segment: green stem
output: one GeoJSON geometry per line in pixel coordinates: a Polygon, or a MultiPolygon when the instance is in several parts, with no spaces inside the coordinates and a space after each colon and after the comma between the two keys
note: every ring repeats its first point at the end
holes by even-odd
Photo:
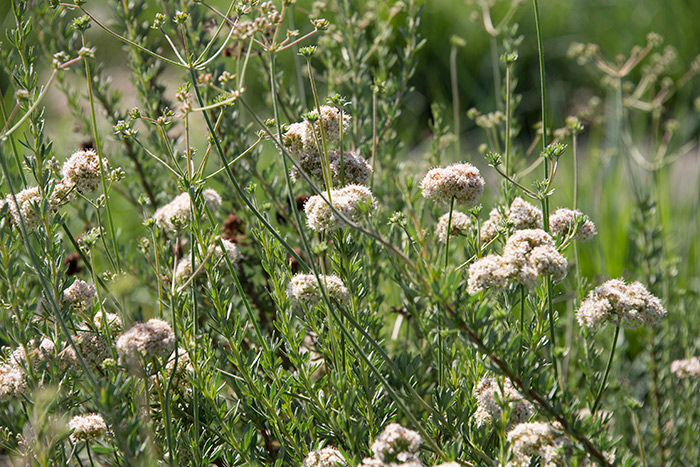
{"type": "MultiPolygon", "coordinates": [[[[97,125],[92,85],[93,83],[88,60],[84,60],[85,66],[88,92],[93,130],[93,134],[95,142],[95,149],[97,153],[100,169],[100,175],[109,223],[110,234],[116,262],[117,273],[121,272],[121,265],[112,215],[109,192],[108,193],[104,164],[101,147],[99,133],[97,125]]],[[[84,34],[82,40],[83,47],[86,47],[84,34]]],[[[106,252],[108,250],[105,244],[106,252]]]]}
{"type": "Polygon", "coordinates": [[[455,150],[457,160],[461,159],[460,137],[461,133],[460,124],[460,108],[459,93],[457,69],[457,46],[453,44],[451,48],[450,57],[450,72],[452,93],[453,111],[453,121],[455,140],[455,150]]]}
{"type": "Polygon", "coordinates": [[[607,381],[612,364],[615,352],[620,331],[621,325],[618,324],[616,327],[615,334],[613,339],[612,346],[609,358],[605,369],[604,376],[599,389],[591,410],[591,414],[595,415],[600,403],[607,381]]]}
{"type": "Polygon", "coordinates": [[[524,336],[525,310],[525,303],[526,295],[525,288],[521,283],[520,288],[520,330],[521,336],[524,336]]]}
{"type": "Polygon", "coordinates": [[[451,233],[451,226],[455,199],[453,196],[450,202],[450,208],[448,218],[447,230],[446,235],[445,247],[444,268],[446,269],[449,263],[449,245],[451,233]]]}
{"type": "MultiPolygon", "coordinates": [[[[538,48],[538,52],[540,75],[541,104],[542,126],[542,136],[543,154],[546,149],[547,145],[546,95],[545,80],[545,70],[544,57],[538,0],[533,0],[538,48]]],[[[558,379],[558,371],[555,353],[556,349],[556,341],[554,325],[554,314],[552,306],[553,285],[550,275],[546,277],[547,298],[547,308],[549,321],[550,339],[550,346],[552,358],[552,362],[556,379],[558,379]]],[[[545,195],[542,200],[543,222],[543,230],[549,233],[549,197],[545,195]]],[[[548,185],[552,183],[549,167],[549,162],[546,157],[543,162],[544,168],[544,179],[548,181],[548,185]]]]}
{"type": "Polygon", "coordinates": [[[645,453],[643,440],[640,432],[638,420],[636,415],[633,410],[630,410],[633,428],[637,438],[638,446],[643,467],[647,467],[646,457],[645,453]]]}
{"type": "Polygon", "coordinates": [[[377,90],[375,89],[372,96],[372,170],[370,178],[370,189],[373,189],[374,174],[376,170],[377,148],[378,144],[377,137],[377,90]]]}
{"type": "Polygon", "coordinates": [[[505,173],[510,176],[511,143],[511,115],[512,111],[511,104],[511,77],[512,65],[509,63],[506,67],[506,114],[505,145],[505,173]]]}
{"type": "Polygon", "coordinates": [[[325,132],[321,112],[319,99],[310,61],[307,58],[307,65],[313,96],[318,115],[318,124],[320,129],[322,146],[322,163],[324,172],[326,175],[326,180],[329,202],[332,202],[331,196],[332,184],[331,174],[325,132]]]}

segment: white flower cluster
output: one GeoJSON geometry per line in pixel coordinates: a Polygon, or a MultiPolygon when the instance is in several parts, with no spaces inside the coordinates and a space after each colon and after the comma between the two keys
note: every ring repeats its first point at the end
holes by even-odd
{"type": "MultiPolygon", "coordinates": [[[[172,200],[171,202],[157,209],[153,217],[159,227],[172,231],[176,231],[189,221],[191,216],[190,203],[190,197],[187,192],[183,192],[172,200]]],[[[205,189],[202,193],[202,197],[206,205],[210,211],[214,212],[221,206],[222,200],[219,194],[214,189],[205,189]]]]}
{"type": "MultiPolygon", "coordinates": [[[[0,401],[10,396],[24,393],[27,389],[27,382],[25,369],[29,363],[27,359],[27,355],[24,348],[20,346],[11,353],[7,363],[0,363],[0,401]]],[[[55,351],[55,344],[49,339],[45,337],[40,341],[33,339],[29,341],[26,345],[32,365],[36,367],[39,364],[45,362],[54,357],[55,351]]]]}
{"type": "MultiPolygon", "coordinates": [[[[333,186],[339,186],[347,184],[368,185],[372,171],[372,167],[366,159],[354,152],[343,152],[341,165],[341,155],[339,151],[329,151],[328,156],[328,161],[331,175],[331,179],[333,186]]],[[[321,155],[317,153],[307,152],[298,156],[298,162],[304,172],[320,181],[324,180],[323,169],[324,171],[324,162],[321,155]]],[[[295,182],[301,178],[300,172],[295,166],[290,169],[291,180],[295,182]]]]}
{"type": "MultiPolygon", "coordinates": [[[[312,121],[305,121],[291,124],[288,129],[282,137],[282,142],[289,154],[297,160],[302,170],[312,177],[324,181],[325,156],[323,152],[321,129],[322,126],[326,143],[329,168],[333,185],[337,186],[343,184],[354,185],[366,185],[369,181],[372,170],[371,166],[364,157],[354,152],[344,152],[342,156],[342,164],[340,150],[334,150],[329,147],[340,143],[341,120],[343,134],[348,133],[351,117],[346,113],[333,106],[320,106],[320,115],[316,108],[308,114],[312,121]]],[[[291,179],[296,182],[302,177],[297,167],[292,167],[290,171],[291,179]]]]}
{"type": "Polygon", "coordinates": [[[565,238],[571,235],[576,228],[580,219],[581,224],[572,238],[583,242],[591,240],[597,233],[594,223],[584,214],[580,211],[566,208],[559,208],[551,214],[549,220],[550,230],[561,237],[565,238]]]}
{"type": "Polygon", "coordinates": [[[70,286],[63,291],[63,298],[65,301],[70,303],[74,310],[79,311],[85,311],[93,307],[97,294],[94,286],[80,279],[76,279],[71,286],[70,286]]]}
{"type": "MultiPolygon", "coordinates": [[[[40,208],[43,198],[39,187],[35,186],[31,186],[17,193],[14,198],[9,194],[5,199],[14,225],[19,229],[22,224],[22,219],[27,230],[35,229],[41,225],[41,216],[37,213],[40,208]],[[15,204],[15,197],[17,202],[15,204]]],[[[57,198],[52,196],[48,200],[48,207],[50,215],[55,213],[60,205],[57,198]]]]}
{"type": "Polygon", "coordinates": [[[695,378],[700,377],[700,360],[696,357],[692,357],[688,359],[678,360],[672,362],[670,368],[671,372],[675,374],[678,378],[694,377],[695,378]]]}
{"type": "Polygon", "coordinates": [[[194,270],[192,266],[191,256],[188,254],[178,260],[174,275],[174,280],[176,284],[181,284],[188,280],[191,275],[192,275],[194,270]]]}
{"type": "MultiPolygon", "coordinates": [[[[105,359],[107,359],[110,355],[109,349],[106,341],[102,335],[89,331],[80,331],[73,337],[73,341],[83,357],[86,364],[95,367],[99,367],[105,359]]],[[[76,365],[79,361],[73,346],[68,346],[61,352],[60,357],[64,364],[76,365]]]]}
{"type": "Polygon", "coordinates": [[[420,183],[423,196],[427,199],[433,200],[440,204],[450,204],[453,198],[456,203],[470,208],[476,205],[484,189],[485,182],[478,169],[469,163],[456,163],[445,167],[438,167],[429,171],[420,183]]]}
{"type": "Polygon", "coordinates": [[[145,323],[138,323],[118,338],[116,344],[117,352],[121,360],[130,365],[133,364],[138,365],[140,356],[147,360],[154,358],[167,357],[172,353],[175,347],[175,337],[171,326],[165,321],[158,319],[151,319],[145,323]]]}
{"type": "Polygon", "coordinates": [[[94,440],[108,433],[108,428],[102,416],[94,413],[87,414],[74,416],[69,422],[69,427],[72,432],[70,437],[73,442],[94,440]]]}
{"type": "Polygon", "coordinates": [[[339,450],[333,447],[324,447],[324,448],[310,452],[303,462],[301,467],[340,467],[347,466],[347,464],[339,450]]]}
{"type": "Polygon", "coordinates": [[[504,214],[497,208],[492,209],[489,215],[489,219],[482,223],[480,234],[482,243],[488,243],[496,237],[499,229],[507,225],[514,230],[533,229],[537,229],[542,227],[543,219],[542,210],[525,201],[520,197],[516,197],[512,202],[510,207],[504,209],[504,214]]]}
{"type": "Polygon", "coordinates": [[[3,400],[10,396],[24,393],[27,389],[26,374],[23,369],[16,365],[3,363],[5,364],[0,364],[0,400],[3,400]]]}
{"type": "Polygon", "coordinates": [[[107,327],[113,332],[119,332],[122,328],[122,321],[120,317],[116,314],[102,311],[98,311],[93,318],[93,322],[96,328],[102,330],[103,321],[107,327]]]}
{"type": "Polygon", "coordinates": [[[507,221],[512,225],[514,230],[533,229],[541,228],[543,221],[543,215],[540,209],[525,201],[520,197],[516,197],[512,202],[509,209],[507,221]]]}
{"type": "MultiPolygon", "coordinates": [[[[178,389],[184,392],[191,393],[191,386],[189,383],[188,374],[194,374],[194,367],[189,357],[188,353],[185,349],[178,347],[176,351],[171,354],[165,366],[165,371],[166,379],[169,380],[174,373],[178,389]]],[[[160,372],[159,372],[150,377],[154,388],[156,387],[156,381],[160,380],[162,376],[160,372]]],[[[161,382],[161,384],[166,384],[165,382],[161,382]]]]}
{"type": "Polygon", "coordinates": [[[497,207],[490,211],[489,215],[489,219],[485,220],[481,225],[480,233],[480,237],[482,244],[486,244],[495,239],[498,234],[499,227],[502,227],[504,221],[504,217],[497,207]]]}
{"type": "MultiPolygon", "coordinates": [[[[95,191],[101,179],[101,174],[98,154],[93,149],[81,149],[74,153],[64,164],[61,171],[62,181],[50,180],[48,189],[47,202],[49,215],[55,214],[60,207],[74,198],[74,191],[85,193],[95,191]]],[[[15,227],[20,227],[24,218],[25,228],[29,230],[37,228],[41,223],[41,219],[31,205],[40,206],[43,199],[42,192],[38,186],[31,186],[15,194],[16,201],[10,194],[5,198],[15,227]]],[[[104,158],[102,162],[105,172],[108,168],[108,164],[104,158]]]]}
{"type": "MultiPolygon", "coordinates": [[[[66,160],[62,168],[61,173],[63,177],[63,183],[74,188],[81,193],[92,192],[97,188],[101,180],[100,158],[96,152],[92,149],[81,149],[74,153],[70,158],[66,160]]],[[[107,161],[103,158],[102,161],[102,168],[106,175],[108,168],[107,161]]]]}
{"type": "MultiPolygon", "coordinates": [[[[304,304],[311,306],[315,305],[322,300],[322,296],[317,279],[313,274],[295,274],[286,289],[287,297],[294,302],[304,304]]],[[[320,279],[328,294],[330,299],[338,302],[342,305],[346,305],[350,299],[350,295],[348,290],[340,278],[335,275],[319,275],[320,279]]]]}
{"type": "Polygon", "coordinates": [[[347,113],[341,111],[337,107],[333,106],[324,105],[320,107],[320,117],[317,109],[313,109],[309,114],[310,120],[314,120],[313,126],[317,139],[321,141],[321,125],[323,130],[327,143],[334,143],[339,142],[340,138],[341,120],[342,118],[342,128],[343,134],[347,134],[351,118],[347,113]]]}
{"type": "Polygon", "coordinates": [[[540,229],[517,230],[507,241],[502,256],[492,254],[477,260],[469,267],[468,290],[469,294],[475,294],[488,288],[502,289],[510,282],[520,284],[530,289],[536,287],[537,276],[551,275],[553,281],[558,282],[566,276],[568,263],[565,257],[556,249],[553,239],[547,233],[540,229]]]}
{"type": "MultiPolygon", "coordinates": [[[[239,248],[235,243],[223,238],[217,239],[208,247],[208,254],[211,254],[212,262],[219,265],[224,268],[227,268],[227,264],[224,259],[224,253],[234,267],[243,258],[239,248]],[[223,245],[223,251],[219,242],[219,240],[223,245]]],[[[174,276],[174,280],[176,284],[181,284],[188,280],[192,275],[201,265],[200,261],[196,260],[193,268],[191,254],[189,253],[177,260],[174,276]]]]}
{"type": "Polygon", "coordinates": [[[418,456],[418,451],[422,442],[421,436],[416,432],[405,428],[397,423],[390,423],[384,430],[375,440],[371,447],[373,457],[364,459],[360,467],[420,467],[422,464],[418,456]]]}
{"type": "Polygon", "coordinates": [[[577,320],[581,326],[591,329],[598,329],[607,321],[630,328],[636,328],[643,324],[654,325],[667,313],[660,300],[649,292],[640,282],[634,282],[628,285],[623,280],[615,279],[605,282],[590,292],[576,313],[577,320]]]}
{"type": "Polygon", "coordinates": [[[460,235],[467,236],[473,227],[473,223],[469,216],[459,211],[453,210],[452,215],[451,222],[449,217],[450,213],[448,212],[439,218],[435,233],[440,243],[445,244],[447,240],[448,234],[447,236],[448,223],[450,224],[449,235],[451,237],[460,235]]]}
{"type": "MultiPolygon", "coordinates": [[[[369,188],[361,185],[349,185],[343,188],[335,190],[331,190],[331,202],[334,208],[355,223],[361,219],[363,212],[362,206],[367,206],[370,212],[376,210],[377,203],[369,188]]],[[[304,206],[304,210],[307,218],[307,226],[311,229],[317,232],[333,232],[343,227],[345,222],[338,217],[321,195],[310,196],[304,206]]],[[[324,194],[325,198],[329,195],[324,194]]]]}
{"type": "Polygon", "coordinates": [[[477,409],[474,414],[475,422],[477,426],[491,425],[494,420],[500,420],[502,416],[502,408],[505,404],[509,406],[510,412],[507,424],[509,426],[526,422],[534,412],[534,407],[530,402],[523,398],[522,394],[517,390],[508,378],[499,379],[488,377],[484,377],[475,388],[474,394],[477,399],[477,409]]]}
{"type": "MultiPolygon", "coordinates": [[[[217,261],[223,258],[224,254],[227,256],[232,265],[236,265],[240,261],[241,257],[241,253],[238,247],[235,243],[230,241],[226,239],[220,238],[221,244],[219,242],[219,239],[216,239],[213,244],[209,248],[212,252],[213,261],[217,261]],[[224,246],[222,251],[221,243],[224,246]]],[[[225,266],[225,260],[224,263],[225,266]]]]}
{"type": "Polygon", "coordinates": [[[511,445],[512,456],[505,467],[527,467],[531,465],[531,459],[539,457],[539,466],[544,467],[562,467],[568,465],[568,460],[572,446],[571,442],[563,433],[559,423],[552,424],[548,423],[535,422],[533,423],[522,423],[515,426],[508,434],[508,440],[511,445]]]}

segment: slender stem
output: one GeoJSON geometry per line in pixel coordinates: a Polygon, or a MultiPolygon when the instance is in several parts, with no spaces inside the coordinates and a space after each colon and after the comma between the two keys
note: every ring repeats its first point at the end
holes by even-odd
{"type": "MultiPolygon", "coordinates": [[[[101,145],[97,123],[92,85],[93,85],[89,61],[84,59],[86,74],[88,93],[90,105],[94,139],[96,152],[97,152],[100,170],[100,175],[108,218],[109,222],[110,234],[115,255],[117,272],[121,272],[121,265],[112,215],[109,192],[106,181],[105,164],[102,155],[101,145]]],[[[83,48],[86,46],[84,33],[82,39],[83,48]]]]}
{"type": "Polygon", "coordinates": [[[374,174],[376,170],[377,148],[378,144],[377,135],[377,90],[374,90],[372,98],[372,172],[370,178],[370,188],[373,189],[374,174]]]}
{"type": "Polygon", "coordinates": [[[520,330],[521,336],[524,336],[525,310],[525,306],[526,292],[525,288],[521,283],[520,288],[520,330]]]}
{"type": "Polygon", "coordinates": [[[447,268],[449,261],[449,245],[451,233],[451,226],[455,199],[453,196],[450,202],[450,208],[448,216],[448,220],[446,236],[445,247],[444,267],[447,268]]]}
{"type": "MultiPolygon", "coordinates": [[[[542,126],[542,139],[543,153],[546,149],[547,145],[547,120],[545,78],[545,69],[541,27],[538,0],[533,1],[538,49],[540,76],[542,126]]],[[[555,379],[558,379],[558,371],[556,358],[555,354],[556,350],[556,342],[554,322],[554,314],[552,305],[553,287],[551,276],[547,276],[546,280],[547,296],[547,306],[550,335],[550,346],[555,379]]],[[[549,233],[549,200],[547,195],[542,199],[543,223],[543,230],[549,233]]],[[[543,163],[544,167],[544,176],[551,184],[551,180],[548,160],[545,158],[543,163]]]]}
{"type": "Polygon", "coordinates": [[[339,130],[339,142],[340,162],[340,166],[341,186],[345,186],[345,167],[344,162],[343,139],[343,112],[342,108],[339,108],[339,117],[340,121],[339,130]]]}
{"type": "MultiPolygon", "coordinates": [[[[547,137],[546,130],[547,126],[546,113],[546,100],[545,77],[545,70],[541,28],[539,10],[538,0],[533,0],[534,11],[535,15],[535,21],[538,49],[540,76],[541,104],[542,132],[542,136],[543,152],[547,145],[547,137]]],[[[548,167],[548,161],[545,159],[544,163],[545,167],[545,177],[547,177],[549,172],[548,167]]]]}
{"type": "Polygon", "coordinates": [[[461,137],[460,120],[460,108],[459,93],[457,69],[457,46],[453,44],[451,48],[450,57],[450,71],[453,107],[453,123],[455,139],[455,151],[457,160],[461,158],[461,153],[460,142],[461,137]]]}
{"type": "MultiPolygon", "coordinates": [[[[8,136],[18,129],[22,124],[40,104],[48,91],[57,73],[58,69],[56,67],[52,72],[47,81],[34,102],[30,107],[15,125],[5,131],[5,128],[0,135],[0,140],[4,140],[8,136]]],[[[11,119],[14,114],[14,110],[7,120],[5,126],[9,125],[11,119]]]]}
{"type": "Polygon", "coordinates": [[[508,63],[506,67],[506,119],[505,126],[506,124],[505,135],[505,171],[507,175],[510,175],[511,143],[511,116],[512,112],[511,95],[511,80],[512,64],[508,63]]]}
{"type": "MultiPolygon", "coordinates": [[[[319,99],[310,61],[311,60],[307,59],[307,66],[314,100],[318,115],[318,119],[317,121],[320,129],[322,146],[321,151],[323,169],[326,174],[327,180],[326,179],[329,202],[332,202],[331,196],[332,184],[329,160],[325,132],[321,112],[319,99]]],[[[313,131],[315,135],[315,129],[313,131]]]]}
{"type": "Polygon", "coordinates": [[[637,438],[638,446],[643,467],[647,467],[646,457],[645,452],[643,440],[640,432],[638,420],[636,415],[633,410],[630,410],[633,428],[637,438]]]}
{"type": "Polygon", "coordinates": [[[579,176],[578,169],[577,146],[577,134],[574,132],[572,136],[573,166],[574,164],[573,171],[574,180],[573,185],[573,208],[574,210],[578,209],[578,196],[579,176]]]}
{"type": "Polygon", "coordinates": [[[501,109],[502,103],[501,99],[500,86],[501,81],[499,65],[498,64],[498,59],[497,40],[495,35],[491,35],[490,40],[490,54],[494,88],[496,99],[496,108],[501,109]]]}
{"type": "Polygon", "coordinates": [[[91,467],[95,467],[93,466],[95,465],[92,457],[92,453],[90,447],[90,441],[86,441],[85,444],[88,457],[91,467]]]}
{"type": "Polygon", "coordinates": [[[600,403],[607,381],[612,364],[616,348],[621,326],[618,324],[616,327],[611,350],[604,374],[604,376],[599,389],[591,410],[591,414],[595,415],[600,403]]]}

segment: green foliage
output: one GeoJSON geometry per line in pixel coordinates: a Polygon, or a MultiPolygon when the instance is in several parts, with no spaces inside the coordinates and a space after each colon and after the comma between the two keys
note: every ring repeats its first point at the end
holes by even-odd
{"type": "MultiPolygon", "coordinates": [[[[538,1],[268,2],[108,2],[65,3],[12,0],[5,20],[1,63],[0,200],[0,447],[17,465],[308,465],[311,453],[332,445],[349,465],[428,466],[454,461],[461,465],[695,465],[700,458],[696,437],[698,368],[685,378],[671,362],[699,355],[695,319],[699,291],[697,176],[690,178],[697,138],[696,118],[687,102],[700,67],[686,52],[662,46],[660,35],[643,33],[629,55],[617,57],[627,36],[612,43],[594,31],[579,44],[557,36],[571,13],[544,6],[535,28],[538,1]],[[421,180],[431,167],[468,160],[481,169],[487,186],[478,206],[438,205],[420,196],[426,183],[443,184],[450,190],[469,190],[484,180],[421,180]],[[609,295],[607,304],[591,303],[595,287],[615,277],[643,284],[633,297],[609,295]],[[561,448],[529,455],[517,430],[546,430],[561,448]],[[606,307],[608,326],[586,328],[582,315],[593,306],[606,307]],[[321,197],[326,230],[309,221],[308,197],[321,197]],[[385,438],[394,421],[416,432],[386,448],[385,438]],[[622,328],[620,315],[636,311],[646,321],[642,327],[622,328]],[[105,422],[88,433],[75,417],[93,413],[105,422]],[[343,196],[334,190],[370,168],[372,173],[343,196]],[[569,224],[550,221],[559,205],[574,208],[569,224]],[[444,41],[463,17],[477,27],[444,41]],[[591,220],[598,228],[594,240],[582,243],[591,220]],[[413,435],[422,437],[421,448],[410,447],[413,435]],[[548,77],[539,88],[540,65],[548,77]],[[519,415],[517,401],[532,408],[519,415]],[[654,323],[662,305],[668,315],[654,323]]],[[[593,21],[601,12],[580,12],[582,25],[593,21]]]]}

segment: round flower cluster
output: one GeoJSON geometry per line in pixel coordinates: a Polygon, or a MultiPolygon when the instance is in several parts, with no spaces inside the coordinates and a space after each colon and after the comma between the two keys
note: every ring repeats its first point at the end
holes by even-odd
{"type": "Polygon", "coordinates": [[[97,294],[94,286],[80,279],[76,279],[71,286],[70,286],[63,291],[63,298],[65,301],[70,303],[74,310],[79,311],[84,311],[93,307],[97,294]]]}
{"type": "Polygon", "coordinates": [[[314,121],[313,128],[319,141],[321,141],[322,136],[321,131],[321,127],[323,127],[323,133],[327,143],[334,143],[339,142],[340,138],[341,120],[342,118],[342,128],[343,134],[347,134],[351,118],[348,114],[333,106],[324,105],[320,107],[320,118],[318,109],[315,109],[308,113],[310,120],[314,121]]]}
{"type": "Polygon", "coordinates": [[[109,327],[111,331],[117,332],[122,329],[122,321],[120,317],[116,314],[107,312],[100,311],[96,313],[93,319],[93,323],[97,329],[102,329],[103,321],[109,327]]]}
{"type": "MultiPolygon", "coordinates": [[[[190,197],[187,192],[183,192],[175,198],[169,203],[156,210],[153,217],[157,225],[171,231],[175,231],[190,220],[191,211],[190,210],[190,197]]],[[[202,193],[202,197],[206,205],[210,211],[214,212],[221,206],[222,200],[219,194],[214,189],[205,189],[202,193]]]]}
{"type": "Polygon", "coordinates": [[[485,220],[481,225],[480,234],[481,243],[486,244],[490,242],[495,239],[498,234],[498,229],[502,226],[505,219],[499,208],[495,208],[490,211],[489,215],[489,219],[485,220]]]}
{"type": "Polygon", "coordinates": [[[0,400],[3,400],[10,396],[24,393],[27,389],[26,374],[22,368],[13,364],[0,364],[0,400]]]}
{"type": "MultiPolygon", "coordinates": [[[[73,187],[80,193],[92,192],[97,188],[101,180],[100,158],[96,152],[92,149],[81,149],[74,153],[70,158],[66,160],[62,168],[61,173],[63,177],[63,182],[69,186],[73,187]]],[[[106,174],[108,168],[107,161],[102,159],[102,168],[106,174]]]]}
{"type": "Polygon", "coordinates": [[[160,357],[167,357],[173,352],[175,345],[175,337],[171,326],[165,321],[158,319],[151,319],[145,323],[138,323],[118,338],[116,346],[120,359],[128,364],[138,364],[140,356],[147,360],[160,357]]]}
{"type": "Polygon", "coordinates": [[[183,283],[189,279],[193,272],[192,263],[190,255],[186,255],[178,260],[174,275],[174,280],[177,285],[183,283]]]}
{"type": "Polygon", "coordinates": [[[459,211],[453,211],[451,221],[449,217],[450,213],[445,214],[439,218],[435,233],[440,243],[445,244],[447,240],[447,236],[448,222],[450,225],[450,237],[461,235],[467,236],[473,227],[473,223],[469,216],[459,211]]]}
{"type": "Polygon", "coordinates": [[[640,282],[634,282],[628,285],[623,280],[613,279],[602,284],[589,293],[576,313],[577,320],[581,326],[591,329],[598,329],[607,321],[630,328],[636,328],[643,324],[654,325],[667,313],[660,300],[649,292],[640,282]]]}
{"type": "Polygon", "coordinates": [[[430,170],[420,183],[423,196],[427,199],[433,200],[441,204],[450,204],[453,198],[457,204],[465,205],[468,209],[476,205],[484,189],[485,182],[478,169],[469,163],[456,163],[446,167],[438,167],[430,170]]]}
{"type": "Polygon", "coordinates": [[[553,212],[550,216],[549,220],[550,230],[561,237],[565,238],[570,236],[578,226],[578,228],[573,238],[584,242],[592,239],[597,233],[596,228],[592,221],[584,214],[580,211],[566,208],[560,208],[553,212]],[[580,226],[577,224],[581,222],[580,226]]]}
{"type": "Polygon", "coordinates": [[[33,186],[25,189],[15,194],[17,204],[14,199],[10,194],[5,198],[14,224],[19,228],[22,224],[23,219],[26,230],[31,230],[37,228],[41,223],[41,218],[32,206],[33,205],[39,207],[42,201],[42,197],[39,187],[33,186]]]}
{"type": "Polygon", "coordinates": [[[543,221],[542,211],[538,208],[527,202],[520,197],[516,197],[508,208],[504,208],[503,213],[497,208],[492,209],[489,214],[489,219],[482,223],[480,234],[482,243],[488,243],[497,236],[499,228],[507,226],[513,230],[534,229],[541,228],[543,221]]]}
{"type": "Polygon", "coordinates": [[[221,245],[218,239],[210,247],[214,261],[217,261],[224,257],[224,252],[233,266],[241,259],[241,254],[239,249],[236,244],[228,240],[222,238],[220,239],[221,245]],[[223,251],[222,249],[221,244],[223,244],[223,251]]]}
{"type": "Polygon", "coordinates": [[[305,154],[314,154],[318,156],[319,152],[313,139],[311,124],[307,121],[295,123],[290,124],[288,130],[282,137],[282,142],[289,154],[295,157],[299,157],[305,154]]]}
{"type": "Polygon", "coordinates": [[[502,256],[491,254],[477,260],[469,267],[468,286],[468,293],[472,295],[487,289],[501,289],[507,285],[508,276],[505,262],[502,256]]]}
{"type": "Polygon", "coordinates": [[[525,201],[520,197],[516,197],[511,204],[508,213],[507,222],[512,225],[514,230],[533,229],[541,228],[543,221],[543,215],[540,209],[525,201]]]}
{"type": "Polygon", "coordinates": [[[561,281],[566,275],[568,262],[557,250],[553,240],[547,233],[540,229],[527,229],[517,231],[507,240],[502,256],[490,255],[479,259],[472,264],[469,269],[468,290],[469,294],[475,294],[488,288],[503,288],[510,282],[520,284],[528,288],[535,288],[537,276],[550,275],[555,282],[561,281]]]}
{"type": "MultiPolygon", "coordinates": [[[[194,366],[193,366],[188,353],[185,349],[178,347],[176,351],[170,356],[165,366],[165,371],[166,379],[170,379],[171,376],[175,375],[175,380],[177,383],[177,388],[183,392],[191,392],[191,387],[189,384],[188,374],[194,374],[194,366]]],[[[160,380],[162,376],[160,372],[159,372],[151,376],[151,380],[154,384],[156,388],[156,382],[160,380]]]]}
{"type": "Polygon", "coordinates": [[[550,235],[540,229],[517,230],[507,241],[503,251],[503,257],[508,266],[510,278],[521,284],[531,288],[535,286],[536,277],[542,275],[551,275],[553,281],[558,282],[566,276],[568,263],[566,259],[556,250],[554,242],[550,235]]]}
{"type": "MultiPolygon", "coordinates": [[[[54,342],[45,337],[37,343],[37,339],[33,339],[26,343],[26,347],[29,352],[29,358],[34,366],[47,361],[54,355],[55,347],[54,342]]],[[[25,348],[20,346],[13,351],[9,358],[9,364],[18,368],[22,369],[28,365],[27,355],[25,352],[25,348]]]]}
{"type": "Polygon", "coordinates": [[[531,459],[539,457],[540,467],[562,467],[568,465],[568,460],[572,447],[572,443],[563,433],[559,423],[552,424],[537,422],[532,423],[522,423],[515,426],[508,434],[508,440],[511,445],[512,456],[506,467],[527,467],[531,465],[531,459]]]}
{"type": "MultiPolygon", "coordinates": [[[[88,331],[79,331],[73,340],[84,359],[86,364],[95,367],[99,367],[105,359],[107,359],[110,355],[109,349],[106,340],[99,334],[88,331]]],[[[64,363],[74,365],[78,363],[78,359],[75,350],[72,346],[68,346],[61,354],[60,356],[64,363]]]]}
{"type": "Polygon", "coordinates": [[[509,406],[510,412],[507,425],[509,426],[520,423],[525,423],[534,412],[534,408],[530,402],[524,399],[521,393],[517,390],[509,379],[505,378],[501,380],[489,377],[485,377],[479,382],[474,391],[474,394],[477,399],[477,409],[474,414],[475,422],[477,426],[489,425],[493,423],[493,420],[500,420],[502,416],[502,408],[505,404],[509,406]]]}
{"type": "Polygon", "coordinates": [[[73,442],[94,440],[108,433],[108,429],[102,416],[94,413],[83,415],[79,415],[72,418],[69,422],[69,427],[72,431],[70,437],[73,442]]]}
{"type": "Polygon", "coordinates": [[[690,357],[692,358],[681,360],[677,360],[672,362],[670,368],[671,372],[675,374],[678,378],[693,377],[700,377],[700,360],[696,357],[690,357]]]}
{"type": "Polygon", "coordinates": [[[339,450],[333,447],[324,447],[324,448],[310,452],[303,462],[301,467],[339,467],[346,466],[347,464],[339,450]]]}
{"type": "MultiPolygon", "coordinates": [[[[331,176],[332,185],[364,185],[368,183],[372,170],[371,165],[360,155],[354,152],[346,152],[342,154],[342,164],[340,150],[332,150],[328,146],[340,144],[341,119],[343,133],[348,132],[351,117],[334,106],[320,106],[320,114],[316,108],[308,114],[310,120],[291,124],[288,129],[282,137],[282,142],[289,154],[297,160],[300,168],[310,176],[324,182],[325,158],[323,151],[321,130],[322,126],[326,142],[328,166],[331,176]]],[[[295,166],[290,169],[291,178],[295,182],[301,178],[300,170],[295,166]]]]}
{"type": "Polygon", "coordinates": [[[422,464],[418,456],[418,450],[422,442],[421,436],[416,432],[405,428],[399,424],[391,422],[375,440],[371,447],[373,458],[367,458],[363,460],[361,467],[387,466],[416,467],[420,467],[422,464]]]}
{"type": "MultiPolygon", "coordinates": [[[[354,152],[343,152],[341,165],[341,156],[339,151],[333,151],[328,153],[328,160],[330,169],[332,185],[339,186],[346,184],[368,185],[372,171],[372,167],[365,158],[354,152]]],[[[298,161],[303,171],[312,177],[320,181],[324,181],[324,163],[321,155],[316,152],[307,152],[298,155],[298,161]]],[[[291,180],[295,182],[301,178],[300,172],[295,166],[290,169],[291,180]]]]}
{"type": "MultiPolygon", "coordinates": [[[[287,297],[294,302],[314,306],[322,300],[322,296],[318,281],[313,274],[296,274],[292,278],[286,289],[287,297]]],[[[321,281],[331,299],[336,301],[345,306],[350,301],[350,295],[348,290],[340,278],[335,275],[319,275],[321,281]]]]}
{"type": "MultiPolygon", "coordinates": [[[[360,185],[349,185],[343,188],[335,190],[331,190],[331,202],[334,208],[355,223],[362,218],[363,211],[362,207],[367,206],[372,213],[376,208],[376,200],[368,188],[360,185]]],[[[333,232],[343,227],[345,222],[338,217],[321,195],[316,195],[310,197],[304,206],[304,210],[307,217],[307,226],[311,229],[317,232],[333,232]]]]}

